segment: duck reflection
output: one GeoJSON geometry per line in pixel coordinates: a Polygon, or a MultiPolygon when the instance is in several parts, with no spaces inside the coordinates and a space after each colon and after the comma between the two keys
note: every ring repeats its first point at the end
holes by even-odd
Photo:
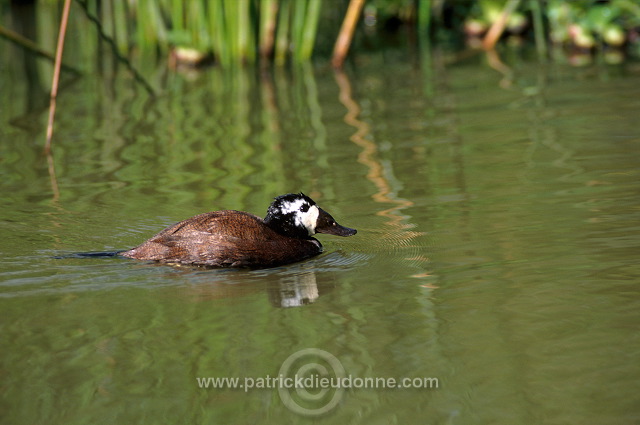
{"type": "Polygon", "coordinates": [[[273,306],[285,308],[294,307],[298,307],[314,303],[319,297],[320,292],[319,290],[315,272],[311,271],[307,271],[302,273],[290,276],[285,276],[274,284],[268,286],[267,289],[269,300],[273,306]]]}
{"type": "MultiPolygon", "coordinates": [[[[181,278],[187,277],[191,284],[185,287],[181,281],[180,286],[185,290],[187,295],[198,301],[208,301],[220,299],[224,299],[231,303],[240,302],[250,296],[258,296],[266,292],[269,303],[274,307],[281,308],[301,307],[315,303],[323,296],[339,287],[340,277],[356,264],[362,264],[367,260],[366,255],[335,251],[316,259],[279,268],[255,270],[217,269],[200,269],[193,267],[177,266],[172,270],[177,270],[181,278]]],[[[158,266],[155,264],[147,264],[144,266],[158,266]]]]}

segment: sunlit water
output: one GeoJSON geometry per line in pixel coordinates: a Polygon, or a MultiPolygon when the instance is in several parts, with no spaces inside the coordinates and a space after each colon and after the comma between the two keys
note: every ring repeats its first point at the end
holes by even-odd
{"type": "Polygon", "coordinates": [[[89,75],[66,86],[59,97],[52,165],[42,153],[46,110],[29,101],[36,91],[12,68],[2,68],[0,145],[2,262],[0,266],[0,422],[8,424],[346,423],[531,424],[628,424],[640,421],[639,160],[640,67],[636,64],[574,68],[511,58],[512,80],[490,68],[481,56],[455,62],[414,63],[399,57],[361,57],[344,76],[319,66],[255,77],[251,71],[226,77],[215,69],[194,75],[157,70],[161,95],[153,100],[122,71],[113,80],[89,75]],[[159,265],[119,258],[76,258],[69,254],[90,251],[113,251],[134,246],[168,225],[206,210],[237,209],[263,215],[274,195],[304,190],[342,224],[359,230],[351,239],[320,235],[326,253],[309,261],[269,270],[217,270],[159,265]],[[279,392],[277,388],[202,389],[198,377],[237,377],[243,383],[300,372],[324,372],[353,378],[416,378],[430,388],[360,388],[279,392]],[[309,347],[318,350],[284,370],[288,358],[309,347]]]}

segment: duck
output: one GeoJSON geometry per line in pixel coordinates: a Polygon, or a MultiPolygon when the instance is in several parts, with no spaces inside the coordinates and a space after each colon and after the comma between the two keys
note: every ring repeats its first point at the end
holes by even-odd
{"type": "Polygon", "coordinates": [[[170,226],[136,247],[119,253],[121,256],[139,260],[150,260],[163,263],[212,267],[253,268],[266,268],[280,266],[308,259],[323,252],[322,244],[313,235],[320,233],[346,237],[356,234],[357,230],[339,225],[331,215],[322,209],[309,197],[300,192],[277,196],[270,205],[264,219],[251,213],[233,210],[225,210],[209,212],[197,215],[170,226]]]}

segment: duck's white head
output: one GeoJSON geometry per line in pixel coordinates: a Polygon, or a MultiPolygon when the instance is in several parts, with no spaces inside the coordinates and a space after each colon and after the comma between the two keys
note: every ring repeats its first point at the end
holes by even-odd
{"type": "Polygon", "coordinates": [[[310,198],[302,193],[297,194],[289,194],[278,196],[269,207],[265,221],[272,228],[282,234],[293,237],[302,238],[308,238],[317,233],[326,233],[341,236],[350,236],[356,233],[356,230],[344,227],[337,224],[333,217],[317,206],[317,204],[310,198]]]}

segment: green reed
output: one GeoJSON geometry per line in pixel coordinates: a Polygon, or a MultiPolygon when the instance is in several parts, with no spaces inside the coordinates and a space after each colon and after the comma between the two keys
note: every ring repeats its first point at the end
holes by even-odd
{"type": "MultiPolygon", "coordinates": [[[[142,0],[113,1],[95,0],[75,0],[99,19],[100,32],[110,37],[125,56],[138,51],[167,53],[174,48],[178,53],[187,51],[195,57],[213,58],[216,63],[224,67],[260,62],[264,64],[273,63],[280,65],[290,62],[301,63],[312,58],[319,30],[327,31],[326,25],[320,30],[320,16],[330,16],[334,19],[333,28],[339,28],[339,21],[346,18],[335,13],[336,8],[344,11],[353,0],[142,0]]],[[[605,45],[623,45],[634,33],[632,29],[640,25],[640,6],[636,0],[614,0],[604,3],[593,0],[574,1],[560,0],[530,0],[526,2],[519,2],[511,14],[504,34],[531,34],[540,56],[546,56],[549,44],[598,50],[605,45]]],[[[431,38],[447,39],[451,32],[466,29],[472,23],[486,33],[501,13],[507,10],[508,0],[479,0],[470,7],[452,0],[366,0],[367,14],[375,13],[380,30],[388,17],[399,18],[406,26],[414,25],[417,30],[419,45],[426,48],[431,38]],[[455,10],[457,30],[451,30],[452,22],[445,23],[444,6],[455,10]]],[[[338,40],[338,32],[326,38],[338,40]]]]}
{"type": "Polygon", "coordinates": [[[282,0],[280,9],[281,11],[278,19],[278,23],[276,33],[276,37],[274,55],[274,60],[276,64],[281,65],[285,63],[289,46],[290,22],[291,18],[292,2],[291,0],[282,0]]]}
{"type": "Polygon", "coordinates": [[[421,36],[421,40],[428,37],[431,24],[432,6],[432,0],[418,0],[417,9],[418,7],[418,30],[421,36]]]}
{"type": "Polygon", "coordinates": [[[95,0],[88,2],[100,5],[105,23],[110,22],[109,29],[121,48],[127,52],[133,43],[140,49],[157,48],[164,51],[174,47],[194,49],[204,54],[211,53],[222,66],[245,63],[254,63],[259,59],[281,63],[291,60],[298,62],[307,60],[312,56],[323,0],[195,0],[187,2],[180,0],[134,0],[127,2],[99,2],[95,0]],[[133,21],[133,30],[129,25],[133,21]]]}

